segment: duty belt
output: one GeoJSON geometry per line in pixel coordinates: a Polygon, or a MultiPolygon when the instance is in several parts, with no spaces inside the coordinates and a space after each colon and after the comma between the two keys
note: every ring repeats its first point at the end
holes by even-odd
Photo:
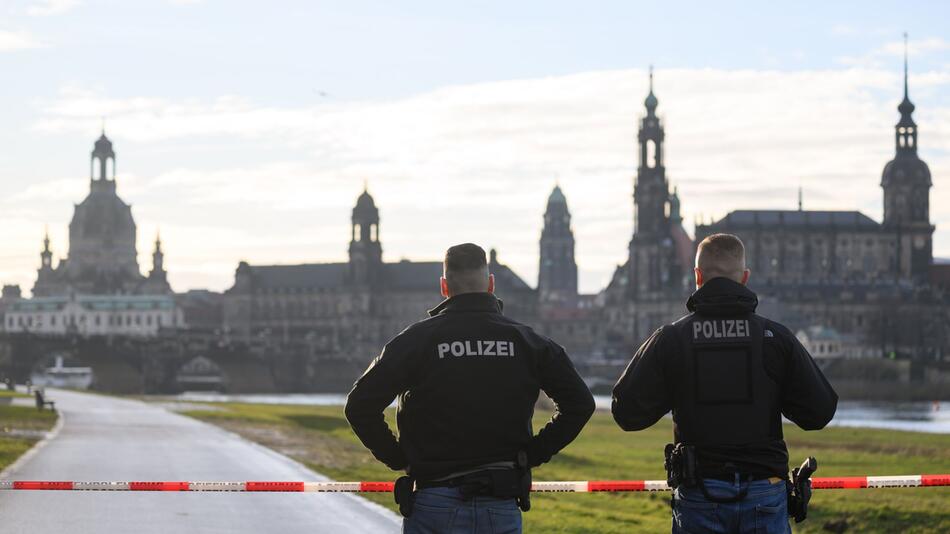
{"type": "Polygon", "coordinates": [[[482,484],[485,480],[490,478],[493,472],[512,471],[514,469],[489,469],[441,480],[417,480],[415,484],[416,489],[443,488],[441,487],[458,488],[476,486],[482,484]]]}
{"type": "MultiPolygon", "coordinates": [[[[774,483],[784,479],[773,475],[769,475],[747,474],[739,473],[739,481],[753,481],[768,480],[774,483]]],[[[703,479],[713,479],[728,482],[733,482],[735,479],[735,473],[724,473],[720,474],[703,475],[703,479]]]]}

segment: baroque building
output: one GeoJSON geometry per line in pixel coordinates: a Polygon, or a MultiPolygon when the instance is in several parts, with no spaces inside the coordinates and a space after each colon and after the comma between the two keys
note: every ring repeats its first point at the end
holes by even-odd
{"type": "Polygon", "coordinates": [[[775,298],[786,321],[800,329],[816,325],[828,327],[856,339],[866,348],[873,347],[878,355],[905,355],[923,357],[938,357],[950,350],[950,318],[947,291],[930,282],[943,267],[934,263],[931,238],[935,229],[929,218],[929,191],[932,185],[930,169],[918,156],[918,130],[912,116],[915,107],[909,98],[906,61],[905,57],[903,99],[897,107],[900,117],[895,127],[895,157],[884,166],[880,185],[883,191],[883,219],[880,223],[857,211],[824,211],[792,210],[740,210],[731,212],[719,220],[696,228],[696,242],[716,232],[736,233],[746,242],[748,263],[753,272],[749,285],[762,295],[775,298]]]}
{"type": "MultiPolygon", "coordinates": [[[[325,357],[361,360],[378,353],[380,347],[408,325],[425,317],[426,311],[440,303],[439,282],[442,272],[442,261],[412,261],[384,262],[382,254],[379,211],[372,196],[364,189],[352,211],[348,262],[342,263],[314,263],[294,265],[253,265],[242,261],[236,270],[234,285],[225,292],[223,307],[224,331],[236,340],[286,342],[305,339],[314,353],[325,357]]],[[[496,294],[506,303],[505,312],[515,317],[534,317],[537,293],[510,269],[499,263],[496,251],[490,250],[489,268],[496,278],[496,294]]]]}
{"type": "Polygon", "coordinates": [[[132,295],[139,294],[171,294],[164,268],[160,240],[156,239],[153,270],[148,277],[141,275],[137,259],[136,240],[136,225],[131,212],[131,206],[118,197],[115,169],[116,156],[112,143],[103,133],[95,143],[90,159],[90,191],[84,200],[75,206],[74,214],[69,226],[69,254],[54,267],[49,237],[44,238],[40,266],[32,293],[34,297],[63,296],[71,294],[97,295],[116,294],[132,295]]]}
{"type": "Polygon", "coordinates": [[[912,116],[914,107],[909,98],[905,57],[904,96],[898,108],[901,117],[895,128],[895,156],[884,168],[880,184],[883,190],[884,216],[881,223],[857,211],[819,211],[797,210],[736,210],[709,224],[697,224],[693,241],[682,228],[678,194],[670,189],[663,162],[664,129],[656,114],[657,100],[651,85],[639,131],[639,164],[634,188],[635,222],[627,262],[619,267],[599,301],[606,331],[600,341],[606,353],[619,355],[638,345],[656,328],[686,313],[684,302],[693,287],[692,269],[696,246],[703,238],[718,232],[735,233],[744,241],[752,275],[749,286],[759,294],[762,312],[785,323],[794,330],[806,332],[829,328],[853,344],[852,354],[938,358],[950,352],[950,294],[937,280],[943,280],[946,266],[933,263],[932,236],[935,228],[929,218],[929,190],[932,184],[929,168],[918,156],[918,131],[912,116]]]}

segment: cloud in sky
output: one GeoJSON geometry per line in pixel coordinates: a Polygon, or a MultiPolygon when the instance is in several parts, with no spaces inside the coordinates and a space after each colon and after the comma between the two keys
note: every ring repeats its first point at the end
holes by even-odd
{"type": "Polygon", "coordinates": [[[39,48],[43,46],[29,31],[0,30],[0,52],[6,52],[26,49],[39,48]]]}
{"type": "MultiPolygon", "coordinates": [[[[52,101],[40,101],[42,112],[33,130],[50,135],[90,136],[90,126],[104,116],[119,156],[119,193],[131,204],[139,226],[139,252],[143,271],[147,271],[152,239],[160,226],[173,288],[228,287],[239,259],[260,263],[345,260],[351,207],[366,181],[381,210],[381,237],[386,258],[436,259],[450,243],[472,241],[499,248],[499,257],[532,283],[536,278],[538,241],[545,201],[556,179],[564,190],[573,214],[582,291],[602,289],[615,266],[624,261],[632,227],[632,189],[636,166],[636,130],[646,90],[646,72],[622,70],[446,87],[406,98],[382,101],[322,103],[297,107],[262,106],[236,95],[213,99],[123,98],[71,85],[52,101]]],[[[853,68],[833,71],[779,71],[676,69],[658,71],[655,87],[666,128],[665,158],[670,182],[678,186],[686,222],[718,216],[737,208],[795,208],[797,187],[804,187],[806,209],[858,209],[880,219],[880,171],[893,154],[893,129],[901,85],[898,71],[853,68]]],[[[0,227],[0,280],[32,286],[43,224],[49,221],[57,256],[64,256],[71,205],[85,195],[86,162],[76,161],[76,178],[52,177],[0,202],[15,225],[0,227]]],[[[950,255],[950,107],[918,106],[922,154],[933,170],[932,217],[937,226],[936,254],[950,255]]],[[[930,72],[912,76],[911,95],[950,86],[950,73],[930,72]]]]}
{"type": "Polygon", "coordinates": [[[80,0],[40,0],[27,7],[26,14],[32,16],[51,16],[63,14],[81,5],[80,0]]]}

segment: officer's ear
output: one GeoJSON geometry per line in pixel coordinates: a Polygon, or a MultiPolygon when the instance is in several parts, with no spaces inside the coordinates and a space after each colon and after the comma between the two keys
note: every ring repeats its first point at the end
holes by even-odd
{"type": "Polygon", "coordinates": [[[440,289],[442,297],[447,298],[449,297],[449,290],[447,281],[445,277],[440,277],[440,289]]]}
{"type": "Polygon", "coordinates": [[[750,277],[751,271],[750,269],[746,268],[743,272],[741,283],[745,286],[747,284],[750,277]]]}
{"type": "Polygon", "coordinates": [[[488,286],[487,291],[490,295],[494,293],[495,285],[495,281],[494,276],[493,274],[489,274],[488,281],[488,286]]]}
{"type": "Polygon", "coordinates": [[[694,270],[696,284],[697,288],[701,287],[704,283],[702,271],[697,267],[695,267],[694,270]]]}

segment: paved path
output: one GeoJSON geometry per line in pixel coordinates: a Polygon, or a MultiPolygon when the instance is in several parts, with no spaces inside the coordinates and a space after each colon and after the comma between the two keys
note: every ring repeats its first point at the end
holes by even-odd
{"type": "MultiPolygon", "coordinates": [[[[281,455],[212,426],[138,401],[56,390],[48,393],[65,419],[60,433],[4,478],[23,480],[74,480],[97,481],[123,480],[217,481],[274,480],[325,480],[326,478],[281,455]]],[[[38,534],[131,533],[135,534],[202,533],[399,533],[398,517],[381,507],[351,494],[253,493],[103,492],[1,491],[0,496],[0,532],[38,534]]]]}

